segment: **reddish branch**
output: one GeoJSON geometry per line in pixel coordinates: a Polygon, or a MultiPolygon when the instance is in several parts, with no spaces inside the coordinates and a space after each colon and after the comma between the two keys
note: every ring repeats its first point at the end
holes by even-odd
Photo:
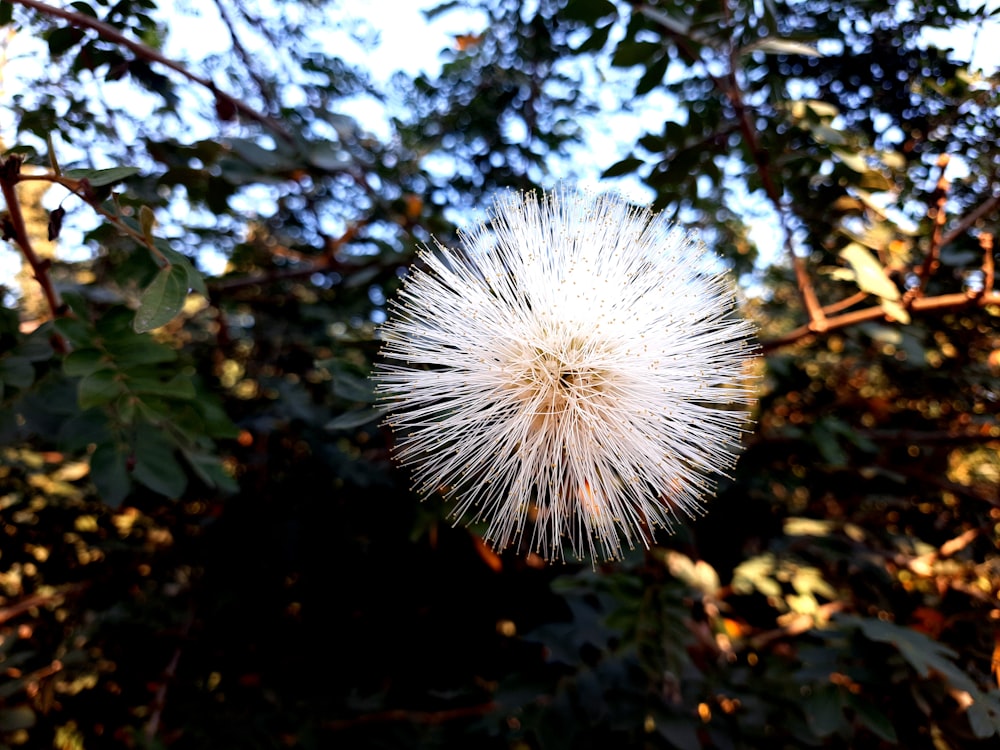
{"type": "Polygon", "coordinates": [[[823,313],[828,316],[833,315],[837,313],[850,308],[866,299],[869,296],[867,292],[860,291],[838,302],[827,305],[823,307],[823,313]]]}
{"type": "MultiPolygon", "coordinates": [[[[241,42],[234,23],[229,14],[222,0],[214,0],[220,18],[227,29],[235,51],[246,68],[248,74],[253,80],[262,99],[267,102],[269,98],[268,87],[263,79],[255,70],[254,59],[241,42]]],[[[272,105],[271,110],[275,111],[272,105]]]]}
{"type": "Polygon", "coordinates": [[[124,35],[117,29],[109,24],[90,16],[34,0],[10,0],[15,4],[24,6],[46,15],[64,20],[76,28],[94,30],[101,37],[108,41],[123,46],[147,61],[159,64],[172,70],[212,92],[218,102],[224,103],[227,107],[264,126],[287,142],[293,142],[292,136],[274,119],[257,111],[241,100],[219,89],[213,81],[190,72],[184,65],[163,55],[158,51],[124,35]]]}
{"type": "Polygon", "coordinates": [[[414,711],[402,709],[388,710],[380,712],[361,715],[351,719],[333,720],[325,723],[326,728],[336,731],[348,729],[365,724],[395,722],[402,722],[418,724],[439,724],[459,719],[486,715],[496,710],[497,706],[491,702],[466,707],[436,711],[414,711]]]}
{"type": "Polygon", "coordinates": [[[950,159],[947,154],[943,154],[938,158],[937,166],[942,170],[935,188],[933,205],[929,213],[933,223],[930,245],[925,260],[918,272],[920,278],[919,295],[924,292],[931,276],[935,273],[940,265],[939,257],[941,248],[943,244],[943,229],[947,216],[945,209],[948,195],[949,185],[945,177],[945,172],[950,159]]]}
{"type": "Polygon", "coordinates": [[[110,211],[104,207],[96,196],[88,180],[70,178],[60,174],[50,173],[41,173],[32,175],[25,175],[19,178],[23,181],[37,180],[49,182],[60,185],[83,200],[96,212],[117,228],[122,234],[130,237],[147,248],[163,267],[169,267],[169,261],[155,245],[152,238],[144,233],[133,228],[123,220],[120,214],[110,211]]]}
{"type": "Polygon", "coordinates": [[[824,331],[827,324],[824,312],[819,302],[808,274],[804,258],[795,253],[791,229],[788,224],[787,211],[779,190],[770,171],[768,154],[759,144],[757,133],[742,97],[736,78],[735,68],[731,66],[728,78],[729,84],[724,91],[737,115],[745,143],[753,158],[766,193],[780,219],[784,235],[786,251],[791,259],[799,291],[809,318],[809,330],[824,331]]]}
{"type": "MultiPolygon", "coordinates": [[[[770,169],[770,161],[767,151],[760,146],[758,135],[737,79],[736,50],[734,46],[730,51],[729,72],[725,78],[713,74],[700,55],[689,43],[687,37],[662,19],[659,11],[641,6],[638,10],[660,26],[664,34],[670,37],[679,51],[692,63],[701,65],[715,86],[729,101],[737,117],[739,130],[757,169],[763,187],[779,218],[784,236],[784,245],[792,263],[798,288],[808,315],[810,331],[825,331],[826,323],[824,311],[818,300],[806,267],[805,259],[795,253],[787,208],[770,169]]],[[[722,2],[723,9],[728,17],[729,8],[727,2],[722,2]]]]}
{"type": "Polygon", "coordinates": [[[307,277],[313,274],[344,270],[343,265],[336,259],[336,253],[345,245],[356,237],[363,223],[349,227],[340,237],[334,238],[326,237],[324,251],[321,256],[305,261],[298,267],[283,269],[273,269],[254,273],[249,275],[218,280],[210,284],[209,288],[212,293],[227,292],[248,287],[291,279],[307,277]]]}
{"type": "Polygon", "coordinates": [[[44,594],[37,593],[27,597],[11,605],[0,607],[0,624],[16,617],[32,609],[48,605],[61,603],[67,594],[80,590],[80,585],[65,590],[44,594]]]}
{"type": "Polygon", "coordinates": [[[62,313],[62,303],[48,273],[50,262],[39,258],[32,245],[24,219],[15,185],[20,181],[20,170],[24,159],[19,155],[13,154],[4,159],[0,159],[0,188],[7,206],[7,221],[3,224],[4,239],[12,239],[20,249],[30,267],[35,278],[40,285],[51,312],[54,317],[62,313]]]}
{"type": "Polygon", "coordinates": [[[984,232],[980,236],[980,245],[984,255],[982,270],[984,275],[984,282],[983,293],[988,295],[992,293],[994,289],[995,277],[995,267],[993,254],[994,248],[994,238],[993,234],[984,232]]]}
{"type": "MultiPolygon", "coordinates": [[[[760,348],[763,354],[794,343],[807,340],[811,343],[818,335],[825,334],[866,321],[884,319],[887,313],[879,306],[873,306],[826,319],[826,327],[821,331],[816,331],[809,325],[803,325],[782,336],[761,342],[760,348]]],[[[932,297],[917,298],[911,301],[908,308],[911,313],[916,313],[982,307],[990,305],[1000,305],[1000,293],[979,294],[969,293],[948,294],[932,297]]]]}
{"type": "Polygon", "coordinates": [[[941,247],[946,246],[952,243],[956,240],[977,222],[981,219],[992,214],[1000,208],[1000,193],[985,201],[979,206],[957,222],[953,226],[941,239],[941,247]]]}

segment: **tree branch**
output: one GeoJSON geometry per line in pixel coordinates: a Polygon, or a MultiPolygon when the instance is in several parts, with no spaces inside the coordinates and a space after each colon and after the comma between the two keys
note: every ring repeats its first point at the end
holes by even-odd
{"type": "MultiPolygon", "coordinates": [[[[736,56],[735,47],[731,48],[729,54],[729,71],[726,77],[715,75],[674,22],[661,11],[650,6],[642,5],[636,9],[659,26],[665,35],[671,39],[677,48],[690,62],[701,65],[716,88],[728,99],[736,114],[739,130],[760,176],[762,185],[779,218],[784,236],[784,246],[792,263],[799,292],[808,316],[810,330],[824,331],[826,318],[808,274],[804,259],[795,253],[787,208],[771,173],[768,154],[760,145],[756,129],[753,124],[736,75],[736,56]]],[[[728,3],[723,1],[723,10],[728,15],[729,10],[728,3]]]]}
{"type": "Polygon", "coordinates": [[[263,101],[268,104],[271,112],[275,111],[266,83],[255,69],[252,55],[246,49],[239,38],[235,25],[224,4],[221,0],[214,0],[217,11],[228,32],[235,51],[246,68],[248,74],[254,82],[263,101]]]}
{"type": "Polygon", "coordinates": [[[14,4],[24,6],[46,15],[64,20],[75,27],[89,29],[97,32],[100,37],[126,48],[145,60],[162,65],[209,90],[217,99],[249,119],[257,122],[287,142],[293,142],[293,138],[283,126],[272,118],[257,111],[241,100],[220,90],[214,82],[191,72],[179,62],[166,57],[156,50],[126,36],[113,26],[93,17],[65,9],[49,5],[38,0],[10,0],[14,4]]]}
{"type": "Polygon", "coordinates": [[[942,154],[937,161],[937,165],[940,169],[940,174],[933,195],[934,201],[929,213],[933,223],[930,245],[924,262],[918,272],[920,283],[917,293],[922,295],[926,288],[931,276],[935,273],[940,265],[939,257],[941,248],[943,244],[943,227],[947,217],[945,209],[948,195],[949,185],[945,177],[945,172],[950,159],[947,154],[942,154]]]}
{"type": "MultiPolygon", "coordinates": [[[[881,306],[873,306],[826,319],[826,327],[821,331],[817,331],[808,324],[801,326],[786,334],[760,343],[760,348],[763,354],[808,339],[812,341],[819,336],[866,321],[886,318],[886,314],[881,306]]],[[[983,307],[1000,304],[1000,293],[992,292],[988,294],[958,293],[912,299],[908,308],[911,313],[949,310],[983,307]]]]}
{"type": "Polygon", "coordinates": [[[465,718],[483,716],[495,711],[497,707],[495,703],[490,702],[466,707],[433,711],[422,711],[399,709],[392,709],[375,713],[365,714],[349,719],[332,720],[325,723],[325,727],[334,731],[340,731],[367,724],[376,723],[401,722],[434,725],[465,718]]]}
{"type": "Polygon", "coordinates": [[[994,237],[992,233],[984,232],[980,234],[980,245],[984,254],[982,269],[984,276],[983,294],[990,294],[994,291],[995,275],[995,265],[993,256],[994,246],[994,237]]]}
{"type": "Polygon", "coordinates": [[[992,213],[1000,208],[1000,194],[998,194],[983,202],[983,203],[960,220],[946,233],[941,237],[941,246],[943,247],[952,243],[960,236],[982,218],[992,213]]]}
{"type": "Polygon", "coordinates": [[[53,317],[59,317],[63,311],[63,305],[58,293],[54,287],[48,273],[50,263],[39,258],[31,243],[24,220],[15,186],[20,179],[20,173],[23,157],[17,154],[13,154],[4,159],[0,158],[0,188],[7,206],[7,216],[3,228],[3,239],[12,239],[18,246],[32,270],[33,275],[40,285],[53,317]]]}

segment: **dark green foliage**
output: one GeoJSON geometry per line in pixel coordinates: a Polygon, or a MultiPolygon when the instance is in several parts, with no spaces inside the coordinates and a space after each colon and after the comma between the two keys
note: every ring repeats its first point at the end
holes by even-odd
{"type": "Polygon", "coordinates": [[[998,74],[980,75],[919,33],[986,17],[954,2],[901,6],[835,2],[625,3],[597,0],[474,3],[486,23],[455,40],[439,76],[397,77],[385,92],[312,32],[350,24],[332,3],[217,3],[235,40],[228,51],[168,67],[160,57],[182,3],[90,1],[67,4],[71,18],[0,1],[0,21],[44,42],[46,74],[11,87],[16,129],[0,180],[29,187],[41,172],[53,184],[41,210],[22,197],[25,233],[6,209],[7,251],[40,255],[18,292],[6,288],[0,313],[0,747],[282,748],[287,747],[597,748],[934,750],[995,747],[1000,733],[1000,556],[1000,343],[992,242],[1000,219],[998,74]],[[456,209],[485,208],[493,191],[552,184],[549,169],[567,155],[602,98],[589,87],[600,69],[604,86],[626,85],[646,132],[602,168],[607,177],[637,175],[662,207],[701,235],[735,272],[763,341],[758,418],[742,460],[700,516],[613,564],[549,566],[525,549],[492,552],[472,528],[454,527],[440,497],[419,503],[396,465],[368,375],[379,348],[375,330],[419,244],[454,241],[456,209]],[[384,142],[349,116],[357,95],[389,103],[398,116],[384,142]],[[44,258],[42,236],[55,236],[76,261],[44,258]],[[942,154],[963,162],[969,175],[942,182],[942,154]],[[779,239],[758,245],[760,217],[779,239]]]}

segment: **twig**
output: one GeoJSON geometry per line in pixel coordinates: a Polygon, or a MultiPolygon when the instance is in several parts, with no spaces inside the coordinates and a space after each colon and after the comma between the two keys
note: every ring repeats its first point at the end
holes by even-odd
{"type": "Polygon", "coordinates": [[[902,555],[897,556],[895,562],[900,565],[921,576],[930,576],[934,574],[933,566],[939,559],[949,557],[968,546],[980,533],[979,529],[970,529],[958,536],[943,543],[939,549],[906,560],[902,555]]]}
{"type": "Polygon", "coordinates": [[[911,292],[910,297],[922,295],[926,288],[931,276],[936,272],[940,265],[939,257],[941,248],[943,244],[943,229],[947,216],[945,208],[948,196],[949,184],[944,174],[951,158],[946,154],[941,154],[936,162],[941,171],[934,190],[935,201],[929,213],[933,221],[933,228],[927,255],[918,273],[920,280],[920,286],[911,292]]]}
{"type": "Polygon", "coordinates": [[[346,244],[353,240],[359,232],[363,224],[351,225],[340,237],[335,238],[325,237],[324,253],[311,261],[297,268],[275,269],[255,273],[245,276],[218,280],[208,284],[210,293],[228,292],[261,284],[265,284],[313,275],[313,273],[343,270],[343,265],[336,259],[336,253],[346,244]]]}
{"type": "Polygon", "coordinates": [[[809,631],[819,623],[827,622],[831,616],[843,610],[844,602],[834,601],[818,606],[813,613],[800,613],[791,617],[779,628],[760,633],[750,638],[749,643],[752,649],[761,649],[773,641],[788,637],[793,637],[809,631]]]}
{"type": "Polygon", "coordinates": [[[335,270],[340,265],[334,260],[321,255],[313,262],[294,268],[266,270],[237,277],[220,279],[209,283],[208,288],[211,293],[228,292],[258,285],[274,283],[281,281],[305,277],[313,274],[335,270]]]}
{"type": "Polygon", "coordinates": [[[735,71],[731,69],[729,74],[730,86],[725,91],[739,119],[741,132],[758,170],[764,190],[778,215],[783,231],[785,249],[792,262],[798,288],[809,319],[808,328],[821,333],[827,326],[826,317],[817,297],[807,270],[804,259],[795,252],[787,210],[769,168],[769,156],[759,145],[756,130],[753,125],[736,80],[735,71]]]}
{"type": "Polygon", "coordinates": [[[148,249],[153,256],[165,267],[169,267],[170,261],[155,245],[150,236],[129,226],[122,218],[120,214],[108,210],[94,197],[93,190],[86,179],[76,179],[53,173],[41,173],[20,177],[21,181],[37,180],[58,184],[83,200],[96,212],[112,224],[123,234],[130,237],[148,249]]]}
{"type": "Polygon", "coordinates": [[[996,211],[1000,206],[1000,193],[988,199],[956,223],[941,239],[941,247],[946,246],[953,243],[960,236],[982,218],[996,211]]]}
{"type": "MultiPolygon", "coordinates": [[[[144,729],[144,733],[148,744],[151,746],[156,738],[160,725],[163,711],[165,707],[168,687],[175,677],[182,651],[182,646],[178,645],[175,649],[170,660],[164,669],[159,683],[156,688],[149,718],[144,729]]],[[[179,634],[182,639],[186,638],[194,622],[196,612],[192,609],[183,623],[179,634]]]]}
{"type": "Polygon", "coordinates": [[[325,727],[334,731],[343,730],[370,723],[403,722],[421,724],[438,724],[458,719],[486,715],[497,709],[496,703],[489,702],[461,708],[448,709],[439,711],[414,711],[402,709],[396,709],[361,715],[351,719],[332,720],[324,723],[325,727]]]}
{"type": "MultiPolygon", "coordinates": [[[[812,340],[817,336],[829,334],[835,330],[851,326],[861,322],[883,318],[887,313],[879,306],[874,306],[826,319],[826,327],[821,331],[814,330],[809,324],[801,326],[784,335],[760,343],[762,354],[808,339],[812,340]]],[[[992,292],[988,294],[978,294],[958,293],[912,299],[908,308],[911,313],[947,310],[1000,304],[1000,293],[992,292]]]]}
{"type": "Polygon", "coordinates": [[[979,238],[981,247],[984,254],[982,269],[984,276],[983,294],[990,294],[994,291],[995,275],[995,265],[993,256],[994,244],[994,236],[992,233],[982,232],[979,238]]]}
{"type": "Polygon", "coordinates": [[[824,306],[823,311],[825,315],[832,315],[854,306],[868,297],[868,292],[860,291],[838,302],[824,306]]]}
{"type": "Polygon", "coordinates": [[[8,606],[0,607],[0,624],[12,619],[29,610],[50,603],[61,603],[67,592],[63,591],[59,591],[51,594],[34,594],[8,606]]]}
{"type": "MultiPolygon", "coordinates": [[[[64,308],[58,292],[54,287],[48,272],[50,262],[39,258],[32,245],[24,220],[16,190],[16,185],[20,180],[20,173],[23,157],[17,154],[11,154],[6,159],[0,158],[0,188],[7,206],[7,216],[3,228],[4,239],[13,239],[20,249],[30,267],[35,278],[41,287],[53,318],[63,314],[64,308]]],[[[58,342],[62,343],[62,339],[57,337],[58,342]]]]}
{"type": "MultiPolygon", "coordinates": [[[[740,131],[760,176],[763,187],[779,218],[784,235],[785,248],[792,263],[798,289],[808,316],[810,330],[820,332],[826,329],[825,315],[816,295],[803,258],[795,253],[791,229],[788,219],[788,211],[770,171],[769,156],[760,146],[756,131],[743,98],[736,74],[736,48],[732,46],[729,53],[729,72],[725,78],[713,74],[697,52],[691,46],[685,36],[664,19],[661,12],[649,6],[639,6],[637,10],[658,25],[672,40],[678,49],[690,62],[700,64],[717,89],[727,97],[736,114],[740,131]]],[[[723,10],[728,15],[729,11],[728,2],[722,2],[723,10]]]]}
{"type": "Polygon", "coordinates": [[[234,50],[245,67],[249,76],[254,82],[263,101],[268,104],[270,111],[274,111],[273,105],[269,100],[270,96],[266,84],[254,67],[254,60],[243,45],[238,35],[234,24],[222,0],[214,0],[216,8],[223,23],[226,27],[233,45],[234,50]]]}
{"type": "Polygon", "coordinates": [[[238,98],[226,93],[217,87],[215,83],[190,71],[183,65],[176,61],[166,57],[156,50],[127,37],[111,25],[93,17],[65,9],[49,5],[38,0],[11,0],[12,4],[22,5],[49,16],[65,20],[75,27],[90,29],[97,32],[104,39],[127,48],[140,57],[162,65],[209,90],[214,96],[248,118],[264,126],[287,142],[292,143],[294,139],[283,126],[272,118],[257,111],[238,98]]]}
{"type": "Polygon", "coordinates": [[[151,745],[158,733],[163,710],[165,706],[167,689],[176,672],[181,654],[181,649],[179,645],[174,651],[170,661],[165,668],[160,682],[155,692],[150,717],[145,727],[144,732],[147,742],[151,745]]]}

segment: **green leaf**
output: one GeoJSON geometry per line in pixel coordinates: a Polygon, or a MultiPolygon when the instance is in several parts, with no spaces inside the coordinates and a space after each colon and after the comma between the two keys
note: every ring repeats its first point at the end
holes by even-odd
{"type": "Polygon", "coordinates": [[[643,160],[635,157],[629,157],[618,162],[607,169],[602,173],[602,177],[607,178],[620,176],[634,172],[645,163],[643,160]]]}
{"type": "Polygon", "coordinates": [[[118,374],[111,369],[103,369],[94,372],[82,379],[78,386],[78,401],[81,409],[87,409],[103,405],[112,401],[124,392],[123,384],[118,378],[118,374]]]}
{"type": "Polygon", "coordinates": [[[171,265],[160,270],[154,279],[141,295],[139,306],[135,314],[133,326],[136,332],[144,333],[167,324],[176,317],[183,307],[189,287],[187,270],[177,265],[171,265]]]}
{"type": "Polygon", "coordinates": [[[840,444],[838,438],[842,433],[842,424],[835,418],[821,418],[810,428],[810,434],[824,461],[829,465],[835,467],[842,467],[847,465],[849,457],[847,453],[840,444]]]}
{"type": "Polygon", "coordinates": [[[175,446],[157,427],[143,424],[138,428],[134,447],[135,465],[132,474],[134,479],[156,492],[169,498],[176,498],[181,496],[186,488],[188,480],[185,472],[175,456],[175,446]]]}
{"type": "Polygon", "coordinates": [[[73,47],[83,39],[85,35],[80,29],[67,26],[54,29],[47,37],[49,52],[53,57],[58,57],[73,47]]]}
{"type": "Polygon", "coordinates": [[[1000,701],[996,692],[984,693],[977,691],[969,691],[973,698],[973,703],[968,707],[967,711],[970,727],[973,733],[977,738],[984,739],[1000,733],[1000,701]]]}
{"type": "Polygon", "coordinates": [[[93,342],[91,329],[88,325],[78,318],[59,318],[54,322],[54,326],[57,332],[77,348],[81,348],[91,346],[93,342]]]}
{"type": "Polygon", "coordinates": [[[370,423],[383,416],[385,412],[378,409],[365,408],[367,409],[362,409],[347,411],[326,423],[325,429],[332,431],[353,429],[370,423]]]}
{"type": "Polygon", "coordinates": [[[127,378],[127,388],[137,394],[157,396],[181,400],[191,400],[195,398],[196,391],[189,377],[182,375],[177,375],[169,381],[165,381],[150,377],[127,378]]]}
{"type": "Polygon", "coordinates": [[[809,724],[818,737],[825,737],[846,726],[847,722],[843,712],[841,690],[837,686],[827,685],[814,689],[812,693],[803,700],[802,706],[809,724]]]}
{"type": "Polygon", "coordinates": [[[139,214],[140,227],[144,236],[151,241],[153,237],[153,232],[156,222],[155,215],[152,209],[146,205],[141,205],[139,214]]]}
{"type": "Polygon", "coordinates": [[[952,649],[917,631],[882,620],[843,615],[842,621],[855,624],[869,640],[895,645],[901,655],[920,676],[929,676],[933,670],[952,683],[953,687],[968,691],[978,691],[973,680],[951,661],[958,656],[952,649]]]}
{"type": "Polygon", "coordinates": [[[646,63],[654,56],[663,51],[663,45],[655,42],[637,42],[623,41],[616,49],[612,59],[612,65],[619,67],[629,67],[646,63]]]}
{"type": "Polygon", "coordinates": [[[113,359],[115,366],[124,370],[140,365],[158,364],[175,361],[178,355],[176,350],[153,339],[147,335],[137,336],[133,334],[128,336],[128,340],[107,340],[106,344],[113,359]]]}
{"type": "Polygon", "coordinates": [[[590,36],[575,49],[576,53],[581,54],[589,52],[595,52],[603,49],[607,42],[614,24],[609,24],[600,28],[594,28],[590,36]]]}
{"type": "Polygon", "coordinates": [[[895,730],[890,719],[867,698],[846,692],[846,702],[855,712],[860,722],[867,728],[879,737],[889,743],[896,744],[898,740],[895,730]]]}
{"type": "Polygon", "coordinates": [[[111,507],[118,507],[130,492],[132,483],[127,470],[127,458],[124,451],[117,445],[113,443],[106,443],[97,447],[91,457],[90,462],[91,479],[103,501],[111,507]]]}
{"type": "Polygon", "coordinates": [[[373,384],[370,380],[346,372],[340,371],[333,374],[332,387],[333,392],[338,398],[348,401],[369,403],[374,402],[375,398],[373,384]]]}
{"type": "Polygon", "coordinates": [[[98,187],[110,185],[123,181],[127,178],[139,173],[140,169],[133,167],[116,167],[112,168],[99,170],[89,169],[74,169],[65,171],[64,176],[74,179],[86,179],[92,187],[98,187]]]}
{"type": "Polygon", "coordinates": [[[51,325],[47,324],[40,327],[33,332],[17,347],[16,352],[19,357],[31,362],[38,362],[50,360],[54,353],[50,340],[52,333],[51,325]]]}
{"type": "Polygon", "coordinates": [[[58,444],[61,449],[67,451],[81,451],[92,445],[98,445],[111,441],[113,437],[109,424],[109,416],[104,409],[90,409],[86,411],[78,412],[63,422],[59,429],[58,436],[58,444]]]}
{"type": "Polygon", "coordinates": [[[200,392],[193,405],[202,420],[204,432],[211,437],[218,438],[236,438],[240,433],[239,428],[235,425],[215,398],[200,392]]]}
{"type": "Polygon", "coordinates": [[[13,4],[10,2],[0,2],[0,26],[5,26],[12,23],[13,9],[13,4]]]}
{"type": "Polygon", "coordinates": [[[67,355],[63,362],[63,370],[66,375],[72,377],[82,377],[90,375],[98,370],[108,368],[110,365],[104,353],[94,348],[81,348],[73,351],[67,355]]]}
{"type": "Polygon", "coordinates": [[[169,243],[161,239],[156,239],[154,245],[164,255],[171,264],[183,268],[187,276],[187,280],[188,288],[192,289],[203,296],[207,296],[207,289],[202,275],[192,264],[188,257],[170,247],[169,243]]]}
{"type": "Polygon", "coordinates": [[[98,18],[97,14],[90,5],[84,2],[77,0],[76,2],[72,2],[70,6],[82,14],[89,16],[92,18],[98,18]]]}
{"type": "Polygon", "coordinates": [[[30,361],[22,357],[11,356],[0,359],[0,378],[9,385],[20,388],[28,388],[34,383],[35,375],[35,371],[30,361]]]}
{"type": "Polygon", "coordinates": [[[649,64],[637,83],[634,92],[636,96],[641,96],[650,92],[663,81],[667,69],[671,59],[668,55],[663,55],[649,64]]]}
{"type": "Polygon", "coordinates": [[[184,457],[194,472],[203,483],[209,487],[230,493],[236,493],[239,489],[239,485],[224,469],[220,460],[216,455],[186,451],[182,451],[184,457]]]}

